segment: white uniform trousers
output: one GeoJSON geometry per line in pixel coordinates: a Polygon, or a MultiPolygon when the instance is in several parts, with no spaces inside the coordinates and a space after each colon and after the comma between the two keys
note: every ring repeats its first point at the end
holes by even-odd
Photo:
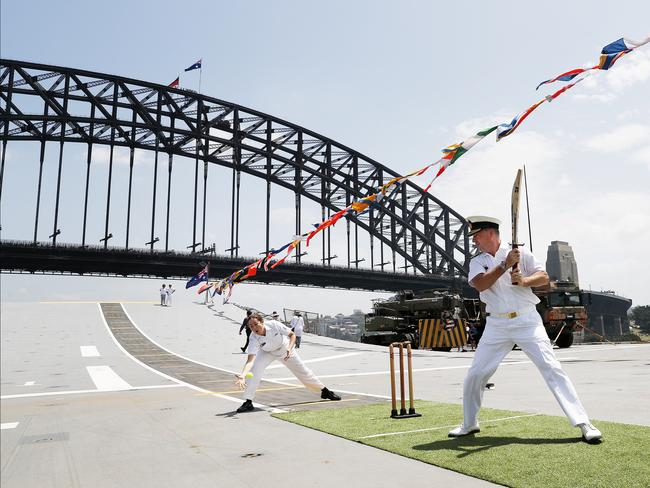
{"type": "Polygon", "coordinates": [[[481,338],[471,366],[464,382],[463,394],[464,426],[475,426],[478,422],[478,414],[482,402],[484,387],[503,359],[512,349],[515,343],[520,347],[537,367],[571,424],[575,426],[589,421],[587,414],[577,395],[574,386],[556,358],[538,312],[533,310],[513,319],[488,317],[485,331],[481,338]]]}
{"type": "Polygon", "coordinates": [[[248,400],[253,400],[257,389],[264,373],[265,369],[276,359],[281,362],[309,389],[316,391],[321,391],[325,386],[308,367],[304,363],[294,348],[292,355],[287,361],[283,361],[287,350],[283,347],[275,351],[270,352],[259,350],[257,354],[252,368],[253,378],[247,379],[244,397],[248,400]]]}

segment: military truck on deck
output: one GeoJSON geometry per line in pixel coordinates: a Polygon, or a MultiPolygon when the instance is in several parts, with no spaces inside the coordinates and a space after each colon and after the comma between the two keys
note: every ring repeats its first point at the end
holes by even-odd
{"type": "Polygon", "coordinates": [[[572,282],[551,281],[548,285],[532,289],[541,301],[537,305],[537,309],[541,316],[549,337],[559,348],[569,348],[573,343],[573,332],[581,330],[583,326],[587,325],[587,317],[586,305],[583,301],[583,296],[579,288],[572,282]]]}

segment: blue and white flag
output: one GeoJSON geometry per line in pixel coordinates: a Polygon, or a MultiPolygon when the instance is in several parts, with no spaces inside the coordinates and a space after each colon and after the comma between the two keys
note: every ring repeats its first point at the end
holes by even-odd
{"type": "Polygon", "coordinates": [[[200,59],[192,65],[184,70],[185,72],[197,69],[201,69],[202,63],[202,58],[200,59]]]}

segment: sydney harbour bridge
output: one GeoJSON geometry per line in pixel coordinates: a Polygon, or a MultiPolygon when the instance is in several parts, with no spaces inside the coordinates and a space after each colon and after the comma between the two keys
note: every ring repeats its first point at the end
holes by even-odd
{"type": "MultiPolygon", "coordinates": [[[[262,254],[292,237],[273,235],[273,215],[280,190],[290,197],[291,231],[297,235],[313,229],[314,217],[304,215],[307,205],[322,221],[355,201],[374,192],[398,174],[387,167],[324,136],[271,115],[189,90],[82,70],[2,59],[0,65],[1,212],[0,263],[2,270],[13,272],[183,278],[194,275],[201,264],[209,263],[211,277],[224,277],[260,257],[242,254],[242,239],[253,240],[262,254]],[[250,208],[259,218],[253,224],[241,214],[250,208]],[[217,235],[227,244],[219,248],[210,237],[217,235]],[[253,181],[247,191],[241,187],[245,178],[253,181]]],[[[294,258],[270,272],[258,273],[254,280],[262,282],[377,290],[440,288],[463,288],[471,251],[465,218],[445,204],[409,181],[394,188],[381,202],[362,215],[345,217],[335,228],[328,228],[310,245],[310,262],[306,262],[304,245],[298,247],[294,258]]]]}

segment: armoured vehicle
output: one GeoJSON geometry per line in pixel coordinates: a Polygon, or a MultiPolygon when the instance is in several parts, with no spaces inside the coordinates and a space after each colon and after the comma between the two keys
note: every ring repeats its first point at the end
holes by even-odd
{"type": "Polygon", "coordinates": [[[575,284],[571,282],[552,281],[546,286],[533,289],[540,301],[537,305],[537,309],[541,316],[549,337],[559,348],[569,348],[573,342],[573,332],[581,330],[587,323],[588,318],[585,303],[583,303],[583,294],[575,284]]]}
{"type": "Polygon", "coordinates": [[[440,319],[454,327],[455,321],[463,320],[477,323],[481,321],[478,300],[464,298],[458,293],[447,290],[427,290],[417,291],[405,290],[388,299],[377,299],[373,301],[373,311],[366,315],[364,329],[359,342],[381,345],[388,345],[393,342],[402,341],[411,341],[414,347],[419,347],[419,339],[418,328],[420,320],[433,319],[440,319]]]}

